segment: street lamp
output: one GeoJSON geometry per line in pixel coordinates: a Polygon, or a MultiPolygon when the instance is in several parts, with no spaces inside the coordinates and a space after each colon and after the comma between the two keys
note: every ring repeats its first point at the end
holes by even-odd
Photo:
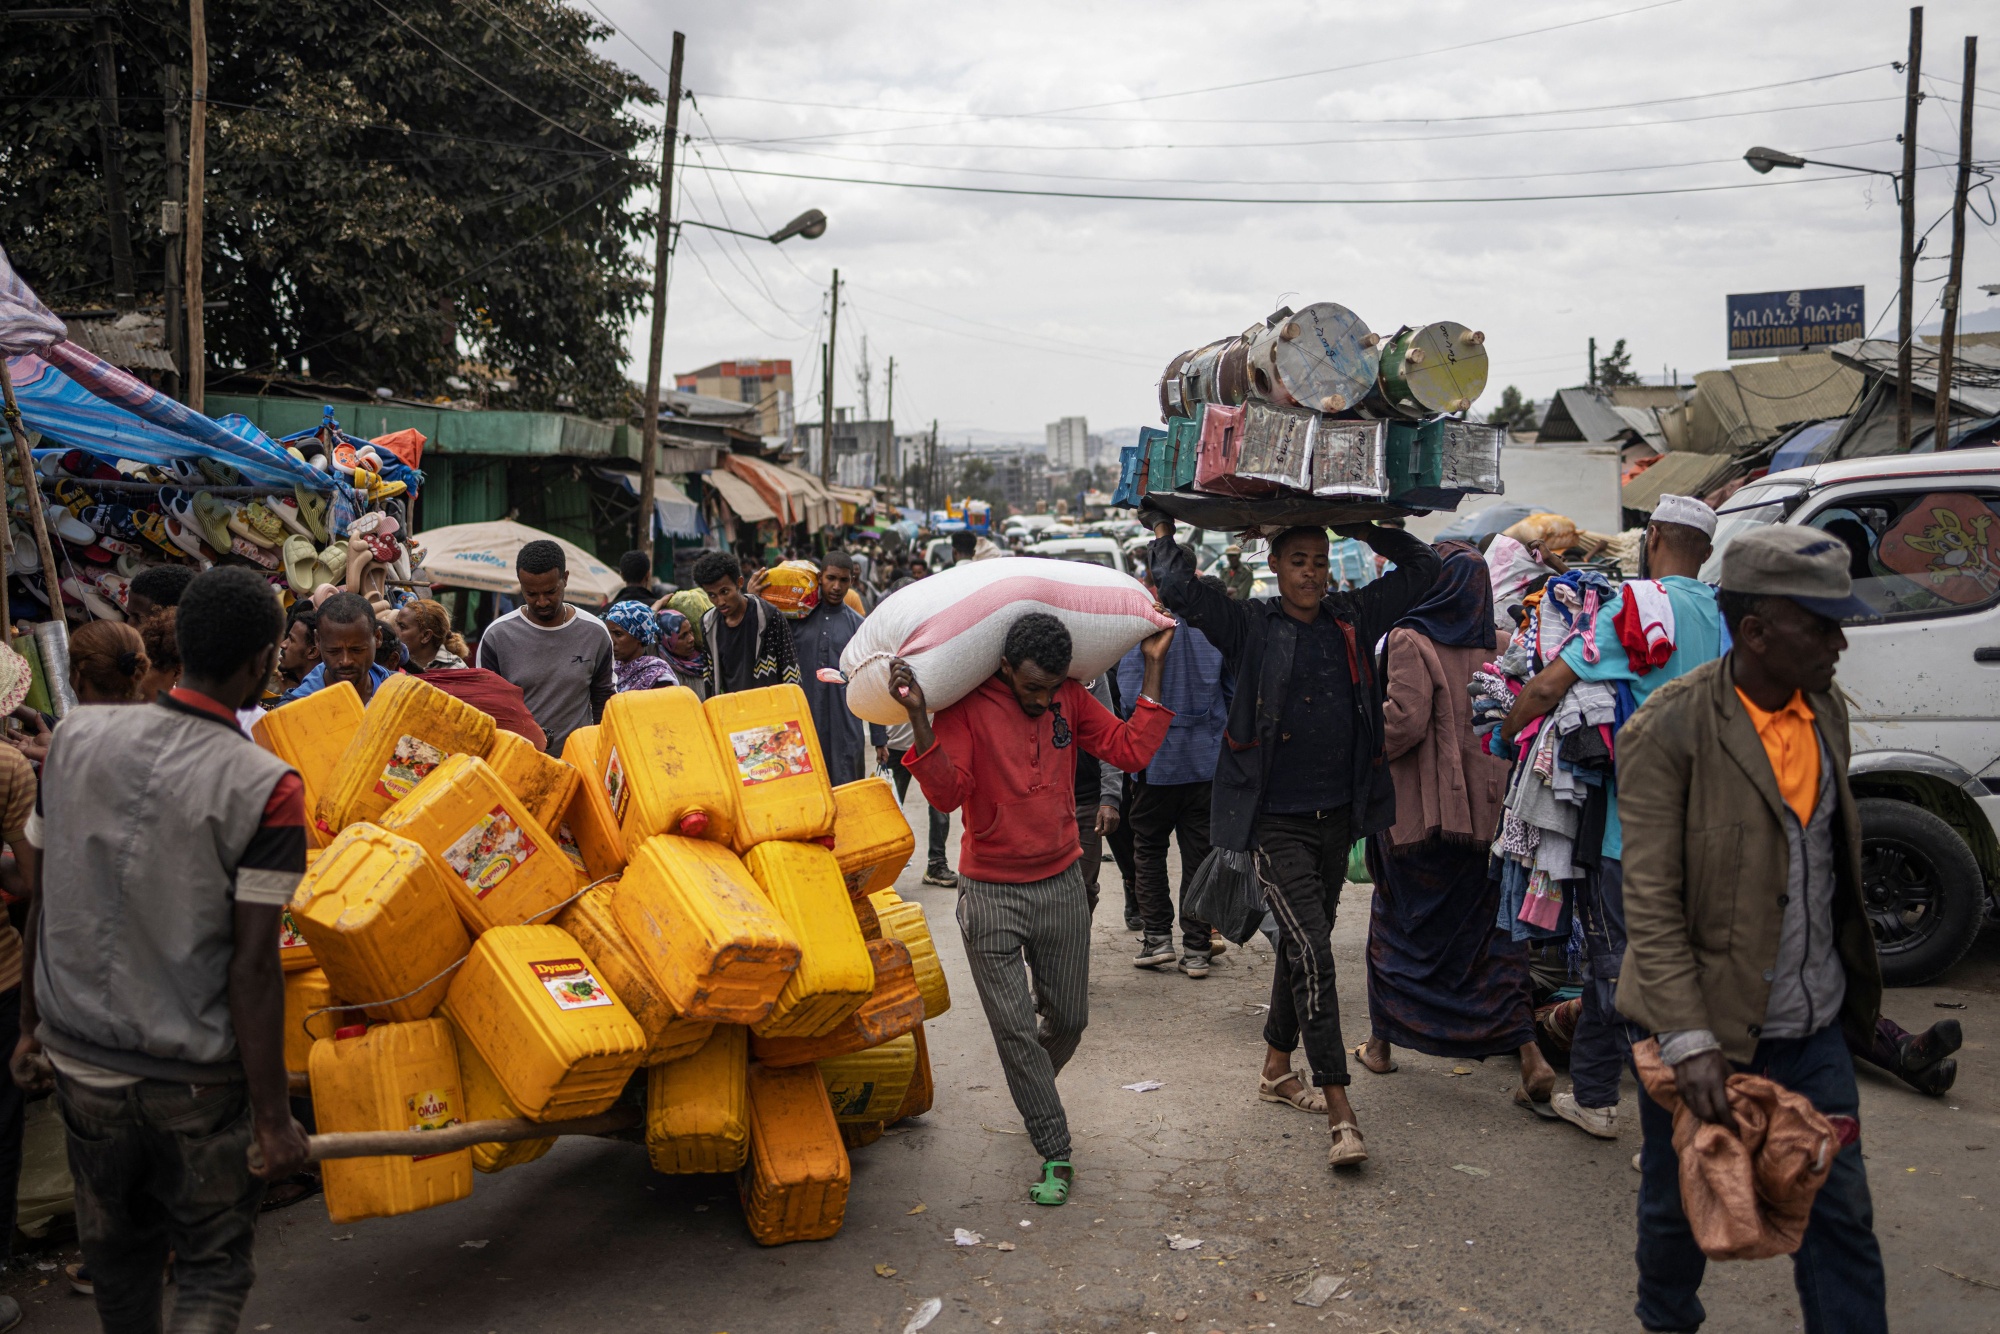
{"type": "Polygon", "coordinates": [[[823,235],[827,227],[827,217],[820,209],[809,209],[775,232],[768,235],[686,219],[674,224],[675,228],[691,226],[777,244],[796,236],[815,239],[823,235]]]}
{"type": "Polygon", "coordinates": [[[1900,203],[1900,173],[1888,170],[1833,163],[1804,157],[1762,146],[1749,149],[1744,155],[1745,162],[1758,174],[1768,174],[1776,167],[1796,169],[1812,164],[1847,171],[1884,176],[1897,183],[1897,198],[1900,203]]]}

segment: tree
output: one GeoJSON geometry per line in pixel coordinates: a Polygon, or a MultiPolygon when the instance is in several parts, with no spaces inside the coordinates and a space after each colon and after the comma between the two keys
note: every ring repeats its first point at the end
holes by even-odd
{"type": "Polygon", "coordinates": [[[1503,390],[1499,405],[1490,411],[1486,419],[1488,424],[1501,426],[1511,432],[1527,432],[1535,429],[1538,423],[1533,402],[1525,399],[1517,387],[1510,385],[1503,390]]]}
{"type": "MultiPolygon", "coordinates": [[[[512,379],[511,404],[625,414],[625,327],[646,300],[646,260],[635,243],[652,232],[651,210],[633,196],[653,180],[657,138],[631,108],[660,100],[649,86],[588,49],[610,30],[557,0],[407,0],[390,8],[369,0],[209,0],[210,98],[204,283],[209,357],[218,368],[312,374],[411,395],[442,395],[463,361],[512,379]]],[[[89,24],[12,23],[0,57],[0,227],[16,265],[52,306],[108,305],[110,282],[89,24]]],[[[183,0],[130,0],[119,6],[118,75],[126,189],[141,294],[158,294],[166,274],[158,201],[166,198],[163,71],[188,68],[188,28],[183,0]]]]}
{"type": "Polygon", "coordinates": [[[1641,383],[1640,377],[1630,369],[1631,355],[1626,348],[1626,339],[1620,338],[1615,343],[1610,353],[1598,357],[1597,382],[1602,387],[1614,387],[1641,383]]]}

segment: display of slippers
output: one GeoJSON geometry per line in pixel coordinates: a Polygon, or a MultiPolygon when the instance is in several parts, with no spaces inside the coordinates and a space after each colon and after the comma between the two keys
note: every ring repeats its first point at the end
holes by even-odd
{"type": "Polygon", "coordinates": [[[290,587],[299,597],[308,597],[323,579],[318,564],[318,553],[309,538],[293,534],[285,539],[281,554],[282,566],[290,587]]]}
{"type": "Polygon", "coordinates": [[[205,491],[196,491],[192,498],[192,518],[205,540],[217,553],[226,553],[231,549],[232,535],[228,523],[230,516],[229,507],[220,499],[205,491]]]}
{"type": "Polygon", "coordinates": [[[115,466],[81,449],[71,449],[58,457],[59,470],[71,477],[89,480],[101,480],[114,481],[121,480],[123,475],[115,466]]]}
{"type": "Polygon", "coordinates": [[[17,525],[10,525],[10,535],[12,546],[12,555],[9,562],[8,573],[35,572],[41,569],[40,553],[30,534],[17,525]]]}
{"type": "Polygon", "coordinates": [[[286,530],[301,537],[312,538],[312,533],[301,519],[299,507],[294,499],[287,497],[272,497],[261,502],[286,530]]]}
{"type": "Polygon", "coordinates": [[[122,610],[126,607],[129,591],[129,579],[116,573],[101,573],[96,576],[95,583],[100,592],[122,610]]]}
{"type": "Polygon", "coordinates": [[[275,570],[279,568],[279,559],[275,552],[240,536],[232,535],[231,545],[226,549],[267,569],[275,570]]]}
{"type": "Polygon", "coordinates": [[[205,477],[202,471],[192,460],[168,460],[162,467],[176,483],[185,486],[198,487],[205,484],[205,477]]]}
{"type": "Polygon", "coordinates": [[[125,618],[124,613],[93,586],[75,575],[62,580],[60,586],[65,595],[83,606],[94,619],[122,622],[125,618]]]}
{"type": "Polygon", "coordinates": [[[233,465],[204,457],[196,459],[197,468],[215,486],[235,486],[241,484],[241,474],[233,465]]]}
{"type": "Polygon", "coordinates": [[[341,442],[333,447],[331,459],[332,469],[341,476],[352,476],[357,465],[356,449],[351,445],[341,442]]]}
{"type": "Polygon", "coordinates": [[[400,553],[402,546],[393,538],[384,536],[379,532],[366,535],[361,539],[367,546],[375,560],[384,565],[393,565],[400,553]]]}
{"type": "Polygon", "coordinates": [[[64,478],[56,481],[54,486],[49,489],[55,500],[72,514],[80,518],[85,510],[97,505],[95,497],[85,490],[74,480],[64,478]]]}
{"type": "Polygon", "coordinates": [[[327,522],[328,498],[322,493],[307,490],[302,484],[294,484],[294,497],[299,517],[316,543],[325,544],[331,537],[327,522]]]}
{"type": "Polygon", "coordinates": [[[77,514],[79,518],[101,535],[125,542],[137,542],[140,538],[140,532],[134,520],[132,509],[122,503],[92,504],[77,514]]]}
{"type": "Polygon", "coordinates": [[[164,516],[150,509],[133,511],[132,521],[142,540],[169,555],[181,554],[168,533],[164,516]]]}
{"type": "Polygon", "coordinates": [[[63,504],[51,503],[46,511],[45,519],[51,535],[67,543],[82,545],[92,542],[96,536],[95,531],[83,523],[63,504]]]}
{"type": "Polygon", "coordinates": [[[275,520],[266,514],[272,528],[278,529],[278,534],[267,536],[251,519],[249,507],[239,502],[223,501],[227,513],[225,522],[231,534],[266,550],[274,550],[279,546],[282,530],[275,520]]]}

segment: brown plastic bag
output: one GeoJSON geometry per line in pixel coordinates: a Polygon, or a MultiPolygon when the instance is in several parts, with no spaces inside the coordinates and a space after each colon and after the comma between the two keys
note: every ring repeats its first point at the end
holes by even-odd
{"type": "Polygon", "coordinates": [[[1634,1045],[1634,1063],[1647,1095],[1674,1115],[1672,1142],[1678,1157],[1682,1205],[1697,1244],[1708,1258],[1718,1260],[1753,1260],[1795,1253],[1802,1241],[1815,1197],[1826,1179],[1842,1141],[1832,1122],[1801,1095],[1761,1076],[1730,1074],[1725,1087],[1740,1133],[1700,1121],[1680,1100],[1673,1071],[1660,1060],[1656,1038],[1634,1045]]]}

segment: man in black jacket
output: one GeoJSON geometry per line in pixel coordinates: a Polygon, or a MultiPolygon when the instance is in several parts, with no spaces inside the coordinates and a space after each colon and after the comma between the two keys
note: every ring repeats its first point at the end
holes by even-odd
{"type": "Polygon", "coordinates": [[[1441,561],[1428,545],[1403,530],[1362,523],[1338,529],[1394,563],[1394,570],[1355,593],[1330,593],[1329,540],[1321,527],[1290,527],[1270,539],[1270,560],[1280,597],[1237,601],[1198,580],[1192,559],[1175,541],[1173,521],[1159,517],[1147,559],[1164,604],[1205,635],[1222,654],[1237,683],[1211,793],[1211,841],[1215,848],[1255,852],[1257,869],[1280,930],[1259,1097],[1327,1115],[1332,1131],[1331,1166],[1354,1166],[1368,1157],[1344,1087],[1351,1081],[1339,1023],[1330,935],[1351,843],[1394,823],[1394,792],[1383,751],[1382,688],[1373,662],[1375,645],[1434,583],[1441,561]],[[1292,1068],[1292,1054],[1302,1036],[1316,1094],[1292,1068]]]}

